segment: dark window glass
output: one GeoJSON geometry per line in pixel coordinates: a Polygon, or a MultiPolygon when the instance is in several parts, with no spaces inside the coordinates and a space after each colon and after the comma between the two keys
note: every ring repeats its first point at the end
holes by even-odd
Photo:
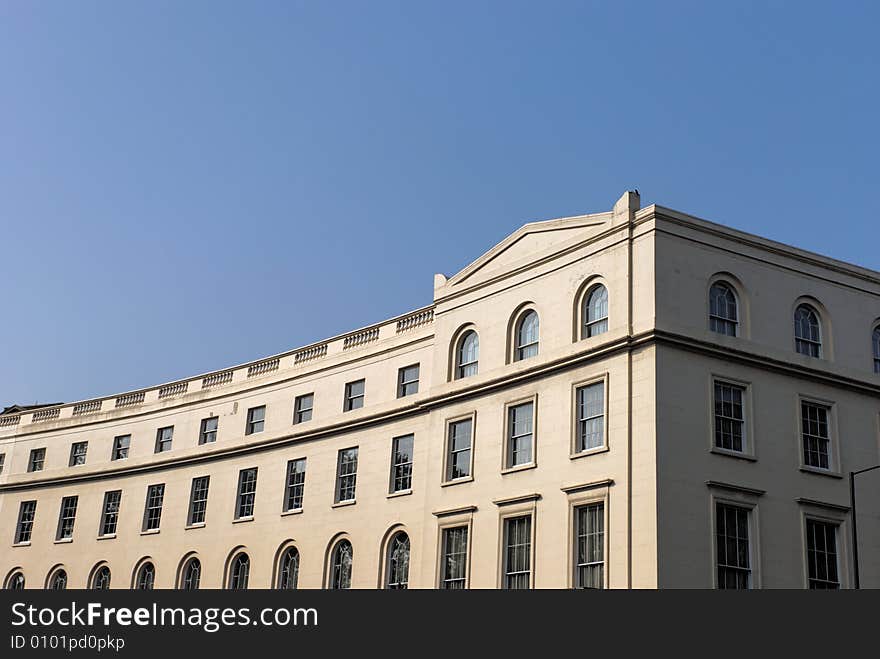
{"type": "Polygon", "coordinates": [[[467,549],[468,531],[467,527],[444,528],[442,535],[441,582],[439,586],[443,589],[462,589],[466,588],[467,566],[467,549]]]}
{"type": "Polygon", "coordinates": [[[479,348],[479,340],[476,332],[471,330],[465,333],[460,340],[456,358],[456,378],[458,379],[476,375],[478,372],[479,348]]]}
{"type": "Polygon", "coordinates": [[[74,466],[84,465],[86,461],[88,442],[84,441],[85,442],[76,442],[71,445],[71,449],[69,462],[69,466],[73,467],[74,466]]]}
{"type": "Polygon", "coordinates": [[[529,589],[531,585],[531,517],[527,516],[505,519],[504,530],[505,535],[504,574],[503,588],[508,589],[529,589]]]}
{"type": "Polygon", "coordinates": [[[304,486],[306,471],[306,458],[289,461],[287,467],[287,474],[284,499],[285,503],[284,511],[303,509],[304,486]]]}
{"type": "Polygon", "coordinates": [[[65,570],[59,569],[51,576],[49,584],[49,590],[66,590],[68,578],[65,570]]]}
{"type": "Polygon", "coordinates": [[[714,425],[715,447],[732,451],[741,452],[745,451],[744,442],[745,433],[744,404],[745,388],[715,380],[714,387],[714,425]]]}
{"type": "Polygon", "coordinates": [[[92,590],[109,590],[111,579],[111,572],[108,566],[101,566],[95,573],[92,582],[92,590]]]}
{"type": "Polygon", "coordinates": [[[112,452],[111,460],[128,459],[131,436],[129,435],[114,437],[113,451],[112,452]]]}
{"type": "Polygon", "coordinates": [[[528,311],[520,320],[516,329],[516,338],[514,360],[518,361],[537,356],[539,344],[539,319],[536,311],[528,311]]]}
{"type": "Polygon", "coordinates": [[[604,504],[598,503],[577,508],[575,512],[576,553],[575,568],[575,588],[581,588],[600,589],[604,587],[604,504]]]}
{"type": "Polygon", "coordinates": [[[351,543],[346,540],[341,540],[336,545],[332,554],[331,574],[330,589],[349,589],[351,585],[353,557],[353,549],[351,543]]]}
{"type": "Polygon", "coordinates": [[[244,590],[248,588],[250,561],[248,555],[244,553],[239,553],[232,561],[229,586],[230,590],[244,590]]]}
{"type": "Polygon", "coordinates": [[[338,456],[336,496],[336,502],[350,501],[355,499],[358,455],[358,447],[340,450],[338,456]]]}
{"type": "Polygon", "coordinates": [[[257,468],[248,468],[240,471],[236,504],[236,508],[235,519],[251,517],[254,515],[255,496],[257,481],[257,468]]]}
{"type": "Polygon", "coordinates": [[[27,472],[37,472],[43,470],[45,461],[46,452],[46,448],[40,448],[36,449],[31,449],[27,472]]]}
{"type": "Polygon", "coordinates": [[[217,417],[210,417],[202,420],[200,426],[200,430],[198,442],[199,445],[203,445],[208,443],[212,443],[216,441],[219,418],[217,417]]]}
{"type": "Polygon", "coordinates": [[[302,423],[312,419],[314,399],[314,394],[310,393],[296,397],[294,408],[294,424],[302,423]]]}
{"type": "Polygon", "coordinates": [[[582,338],[589,338],[607,332],[608,328],[608,296],[607,289],[600,285],[593,288],[587,295],[584,306],[582,338]]]}
{"type": "Polygon", "coordinates": [[[711,331],[729,336],[737,336],[738,313],[736,296],[730,286],[721,282],[716,282],[710,289],[709,319],[711,331]]]}
{"type": "Polygon", "coordinates": [[[829,450],[829,408],[821,405],[806,402],[802,402],[801,409],[802,432],[804,465],[824,469],[830,469],[829,450]]]}
{"type": "Polygon", "coordinates": [[[204,524],[206,519],[206,511],[208,499],[210,476],[196,477],[192,480],[190,502],[188,516],[188,525],[204,524]]]}
{"type": "Polygon", "coordinates": [[[58,525],[56,536],[56,540],[71,539],[73,534],[78,503],[78,496],[63,497],[60,509],[58,525]]]}
{"type": "Polygon", "coordinates": [[[392,446],[391,487],[391,493],[410,490],[412,485],[413,448],[414,440],[413,434],[399,437],[393,439],[392,446]]]}
{"type": "Polygon", "coordinates": [[[531,463],[533,459],[533,413],[534,407],[533,402],[508,407],[508,430],[507,467],[512,467],[531,463]]]}
{"type": "Polygon", "coordinates": [[[408,577],[410,554],[410,541],[406,533],[398,532],[391,540],[388,551],[387,564],[387,572],[386,587],[389,589],[408,589],[408,577]]]}
{"type": "Polygon", "coordinates": [[[298,550],[294,547],[289,547],[282,555],[279,568],[278,588],[284,590],[297,588],[299,565],[299,555],[298,550]]]}
{"type": "Polygon", "coordinates": [[[356,409],[362,408],[364,404],[365,380],[360,380],[345,384],[345,394],[344,411],[348,411],[356,409]]]}
{"type": "Polygon", "coordinates": [[[418,393],[419,387],[419,381],[420,365],[417,364],[399,369],[398,376],[398,387],[397,394],[398,398],[404,397],[418,393]]]}
{"type": "Polygon", "coordinates": [[[18,520],[16,528],[15,544],[30,542],[35,518],[35,514],[37,501],[23,501],[20,505],[18,520]]]}
{"type": "Polygon", "coordinates": [[[605,396],[603,381],[576,389],[577,407],[577,451],[581,452],[604,446],[605,396]]]}
{"type": "Polygon", "coordinates": [[[821,328],[818,314],[814,309],[807,305],[800,305],[795,312],[794,321],[794,325],[796,344],[796,351],[801,354],[817,358],[821,357],[821,328]]]}
{"type": "Polygon", "coordinates": [[[159,453],[172,450],[173,426],[168,427],[160,428],[157,432],[155,448],[155,453],[159,453]]]}
{"type": "Polygon", "coordinates": [[[155,579],[155,568],[153,564],[149,562],[142,565],[138,571],[135,584],[135,590],[153,590],[155,579]]]}
{"type": "Polygon", "coordinates": [[[157,485],[153,485],[148,487],[145,505],[143,527],[143,531],[159,529],[160,525],[164,494],[164,483],[157,485]]]}
{"type": "Polygon", "coordinates": [[[246,435],[262,432],[264,428],[266,406],[260,406],[249,409],[247,414],[246,435]]]}
{"type": "Polygon", "coordinates": [[[201,565],[199,558],[192,558],[187,561],[184,568],[181,585],[181,590],[198,590],[200,585],[201,565]]]}
{"type": "Polygon", "coordinates": [[[840,581],[838,567],[837,544],[837,525],[808,519],[806,524],[807,542],[807,554],[809,585],[809,589],[840,589],[840,581]]]}
{"type": "Polygon", "coordinates": [[[447,466],[447,472],[446,477],[447,481],[470,476],[471,474],[472,421],[473,419],[469,418],[449,423],[447,466]]]}
{"type": "Polygon", "coordinates": [[[717,564],[717,584],[719,589],[749,589],[751,585],[749,510],[741,507],[718,503],[716,507],[716,542],[717,564]]]}
{"type": "Polygon", "coordinates": [[[100,535],[104,536],[113,535],[116,533],[121,500],[121,490],[105,492],[100,525],[100,535]]]}

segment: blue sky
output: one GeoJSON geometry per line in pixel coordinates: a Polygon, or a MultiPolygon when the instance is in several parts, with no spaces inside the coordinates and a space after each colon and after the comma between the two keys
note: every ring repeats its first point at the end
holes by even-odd
{"type": "Polygon", "coordinates": [[[377,321],[431,302],[433,272],[452,274],[526,221],[605,210],[628,188],[640,188],[643,203],[657,203],[879,270],[873,193],[878,185],[878,3],[740,2],[160,2],[38,2],[8,0],[0,4],[0,276],[5,292],[0,319],[0,404],[69,401],[147,386],[254,359],[377,321]]]}

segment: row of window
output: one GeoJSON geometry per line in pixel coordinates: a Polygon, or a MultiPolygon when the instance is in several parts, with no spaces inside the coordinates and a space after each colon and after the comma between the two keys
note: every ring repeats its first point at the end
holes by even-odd
{"type": "MultiPolygon", "coordinates": [[[[577,507],[574,512],[574,523],[573,584],[578,588],[605,588],[605,525],[604,502],[577,507]]],[[[531,514],[505,518],[503,528],[502,587],[506,589],[528,589],[532,587],[533,543],[531,514]]],[[[441,553],[437,586],[442,589],[464,589],[468,586],[469,525],[442,528],[440,540],[441,553]]],[[[410,539],[403,530],[392,534],[385,550],[383,586],[388,589],[407,589],[410,563],[410,539]]],[[[354,553],[352,543],[343,537],[333,544],[330,550],[325,586],[330,589],[347,589],[351,588],[354,553]]],[[[276,570],[275,587],[279,589],[296,589],[301,558],[295,545],[282,548],[276,570]]],[[[225,586],[233,590],[247,589],[250,575],[250,558],[246,551],[238,551],[230,561],[225,586]]],[[[179,574],[177,587],[184,590],[199,589],[202,566],[197,556],[191,556],[185,560],[179,574]]],[[[152,590],[155,582],[156,572],[154,562],[147,560],[136,566],[131,587],[142,590],[152,590]]],[[[88,588],[99,590],[110,589],[111,571],[108,565],[100,564],[93,569],[88,588]]],[[[62,590],[67,588],[67,572],[62,568],[55,568],[46,581],[47,589],[62,590]]],[[[25,585],[24,573],[16,570],[7,580],[5,587],[9,589],[23,589],[25,585]]]]}

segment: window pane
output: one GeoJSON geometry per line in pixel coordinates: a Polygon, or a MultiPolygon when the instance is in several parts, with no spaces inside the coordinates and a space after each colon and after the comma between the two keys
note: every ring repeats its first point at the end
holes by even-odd
{"type": "Polygon", "coordinates": [[[578,443],[577,448],[579,452],[604,446],[604,424],[605,406],[604,383],[600,382],[577,389],[577,405],[578,443]]]}
{"type": "Polygon", "coordinates": [[[575,587],[580,588],[604,588],[604,504],[598,503],[577,508],[575,512],[575,522],[576,526],[575,587]]]}

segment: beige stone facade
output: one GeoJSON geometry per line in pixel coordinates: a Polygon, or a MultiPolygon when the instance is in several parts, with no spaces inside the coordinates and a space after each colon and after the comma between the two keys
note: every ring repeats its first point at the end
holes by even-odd
{"type": "MultiPolygon", "coordinates": [[[[5,586],[90,588],[109,574],[110,588],[182,588],[192,558],[199,559],[199,588],[246,587],[273,588],[289,576],[284,556],[295,546],[297,588],[379,588],[404,582],[411,588],[466,587],[712,588],[723,582],[766,588],[854,585],[847,472],[880,463],[880,376],[875,371],[872,336],[880,315],[880,274],[719,226],[657,205],[640,208],[638,193],[626,193],[609,212],[527,224],[453,277],[435,276],[433,304],[377,325],[260,361],[118,396],[0,415],[0,578],[5,586]],[[720,281],[735,299],[735,319],[710,319],[710,295],[720,281]],[[802,303],[814,312],[819,335],[797,343],[792,321],[802,303]],[[288,487],[290,462],[305,459],[304,482],[288,487]],[[120,493],[115,528],[108,522],[107,492],[120,493]],[[164,485],[159,517],[147,499],[155,485],[164,485]],[[207,497],[194,496],[194,479],[208,476],[207,497]],[[538,317],[537,339],[522,326],[530,311],[538,317]],[[113,458],[118,437],[130,437],[126,457],[113,458]],[[742,404],[718,410],[716,398],[732,395],[742,404]],[[478,355],[462,347],[470,331],[477,333],[478,355]],[[596,291],[607,292],[607,315],[596,291]],[[408,562],[397,544],[408,539],[408,562]],[[311,418],[293,423],[308,408],[311,418]]],[[[880,587],[880,470],[858,480],[861,587],[880,587]]]]}

